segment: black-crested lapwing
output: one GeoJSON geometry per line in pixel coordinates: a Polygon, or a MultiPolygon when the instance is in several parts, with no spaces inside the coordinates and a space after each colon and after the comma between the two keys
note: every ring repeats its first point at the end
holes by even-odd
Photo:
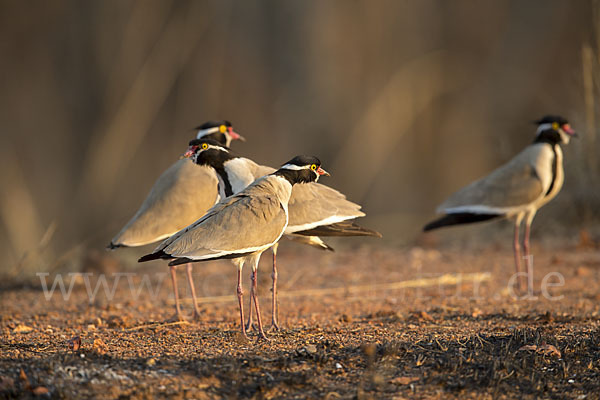
{"type": "Polygon", "coordinates": [[[564,182],[563,155],[560,144],[567,144],[576,134],[564,117],[548,115],[535,122],[538,127],[534,142],[528,146],[511,160],[485,177],[472,183],[454,194],[436,210],[447,215],[426,225],[423,230],[427,231],[446,226],[491,220],[501,218],[509,218],[514,220],[514,240],[513,245],[517,278],[520,272],[520,258],[519,229],[522,221],[525,220],[525,229],[523,243],[523,248],[527,265],[528,294],[532,294],[533,282],[533,265],[530,255],[529,237],[531,224],[538,209],[554,198],[560,190],[564,182]]]}
{"type": "Polygon", "coordinates": [[[170,266],[193,262],[221,259],[232,259],[238,270],[238,282],[237,289],[242,335],[246,335],[243,312],[242,268],[245,263],[250,263],[253,271],[251,295],[253,299],[257,315],[258,327],[261,337],[266,338],[262,325],[257,290],[257,270],[260,257],[263,252],[277,243],[288,225],[288,204],[294,184],[316,182],[321,175],[329,175],[321,167],[320,159],[310,156],[297,156],[272,173],[256,180],[242,191],[221,201],[209,210],[201,219],[164,241],[153,253],[140,258],[140,262],[156,259],[171,259],[170,266]]]}
{"type": "MultiPolygon", "coordinates": [[[[165,239],[202,217],[218,200],[217,177],[213,169],[208,167],[199,168],[187,159],[182,158],[169,167],[157,180],[139,209],[133,217],[112,240],[107,248],[112,249],[120,247],[138,247],[165,239]]],[[[209,138],[227,146],[234,140],[244,140],[244,138],[234,131],[230,122],[224,121],[209,121],[197,127],[197,138],[209,138]]],[[[174,289],[176,313],[175,318],[182,320],[177,288],[175,266],[170,271],[174,289]]],[[[191,275],[191,265],[187,265],[187,276],[192,296],[194,300],[194,317],[199,318],[199,311],[196,300],[196,294],[191,275]]]]}
{"type": "MultiPolygon", "coordinates": [[[[361,227],[352,221],[357,218],[366,215],[360,210],[361,206],[347,200],[343,194],[331,188],[315,182],[307,185],[299,185],[294,187],[289,202],[289,223],[285,231],[285,238],[324,249],[334,250],[318,236],[371,236],[382,237],[378,232],[361,227]]],[[[192,158],[195,163],[201,166],[211,166],[216,170],[219,178],[219,188],[220,196],[226,197],[239,192],[256,179],[274,171],[271,167],[259,165],[250,159],[236,156],[226,147],[208,138],[203,138],[190,141],[190,147],[184,156],[192,158]]],[[[277,277],[278,277],[276,258],[278,243],[272,247],[273,254],[272,293],[272,328],[278,329],[277,277]]],[[[250,308],[246,329],[252,325],[252,309],[250,308]]]]}

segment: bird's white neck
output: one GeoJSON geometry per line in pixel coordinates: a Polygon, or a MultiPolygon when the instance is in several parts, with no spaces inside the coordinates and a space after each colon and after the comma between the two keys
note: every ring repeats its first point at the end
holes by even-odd
{"type": "Polygon", "coordinates": [[[224,174],[218,172],[217,174],[219,181],[219,193],[222,198],[224,198],[228,195],[236,194],[244,189],[256,179],[251,170],[248,159],[243,158],[234,158],[225,162],[223,165],[223,170],[224,174]]]}

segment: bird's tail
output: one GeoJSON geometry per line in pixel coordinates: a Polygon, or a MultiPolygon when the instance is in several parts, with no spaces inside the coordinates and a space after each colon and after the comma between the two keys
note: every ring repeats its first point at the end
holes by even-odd
{"type": "Polygon", "coordinates": [[[503,214],[488,214],[466,213],[451,213],[431,222],[424,226],[423,231],[428,231],[442,227],[455,225],[462,224],[473,223],[485,221],[503,216],[503,214]]]}
{"type": "Polygon", "coordinates": [[[106,247],[107,250],[114,250],[121,247],[128,247],[120,244],[115,244],[111,241],[106,247]]]}
{"type": "Polygon", "coordinates": [[[173,257],[167,254],[162,250],[159,251],[154,253],[153,253],[145,255],[138,259],[138,262],[145,262],[154,260],[159,259],[169,259],[173,258],[173,257]]]}
{"type": "Polygon", "coordinates": [[[334,248],[332,247],[317,236],[309,236],[292,234],[290,235],[285,235],[284,237],[289,240],[309,245],[325,250],[334,251],[334,248]]]}
{"type": "Polygon", "coordinates": [[[366,228],[362,227],[351,221],[344,221],[327,225],[321,226],[308,230],[297,232],[295,234],[310,236],[372,236],[381,238],[382,236],[379,232],[366,228]]]}

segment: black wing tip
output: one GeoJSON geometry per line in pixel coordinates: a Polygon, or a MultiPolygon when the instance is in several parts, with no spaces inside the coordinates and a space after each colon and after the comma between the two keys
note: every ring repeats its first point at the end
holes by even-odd
{"type": "Polygon", "coordinates": [[[168,265],[171,266],[176,266],[181,264],[185,264],[193,262],[194,260],[187,258],[183,257],[185,258],[177,258],[170,262],[169,263],[168,265]]]}
{"type": "Polygon", "coordinates": [[[381,233],[375,230],[368,228],[363,227],[355,223],[351,223],[350,228],[342,228],[343,231],[352,234],[359,236],[369,236],[373,237],[382,238],[383,236],[381,233]]]}
{"type": "Polygon", "coordinates": [[[445,215],[442,217],[427,224],[423,228],[423,232],[427,232],[436,229],[447,226],[473,223],[482,222],[493,219],[505,216],[505,214],[487,214],[471,213],[465,212],[463,213],[453,213],[445,215]]]}
{"type": "MultiPolygon", "coordinates": [[[[371,234],[367,236],[371,236],[379,238],[383,238],[383,235],[379,232],[374,230],[370,230],[370,229],[368,230],[372,233],[371,234]]],[[[362,228],[365,229],[367,228],[362,228]]]]}
{"type": "Polygon", "coordinates": [[[325,242],[321,239],[321,241],[318,245],[319,248],[325,251],[328,251],[335,252],[335,249],[327,243],[325,242]]]}
{"type": "Polygon", "coordinates": [[[111,241],[106,247],[105,249],[108,250],[114,250],[121,247],[127,247],[125,246],[120,244],[116,244],[111,241]]]}
{"type": "Polygon", "coordinates": [[[138,259],[138,263],[150,261],[158,259],[169,259],[174,258],[162,250],[159,251],[154,253],[152,253],[145,255],[138,259]]]}
{"type": "Polygon", "coordinates": [[[383,238],[382,234],[374,230],[360,226],[353,222],[338,222],[340,223],[335,223],[318,227],[304,231],[294,233],[297,234],[311,236],[369,236],[383,238]]]}

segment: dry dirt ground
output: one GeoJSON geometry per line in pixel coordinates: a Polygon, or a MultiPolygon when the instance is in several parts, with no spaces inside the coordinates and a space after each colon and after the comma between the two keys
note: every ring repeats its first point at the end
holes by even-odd
{"type": "MultiPolygon", "coordinates": [[[[600,397],[600,252],[596,249],[552,249],[535,246],[535,299],[515,299],[508,285],[513,270],[511,250],[482,248],[477,251],[378,248],[364,247],[329,253],[288,246],[280,247],[280,317],[283,330],[269,334],[270,341],[260,341],[252,331],[248,342],[239,335],[234,266],[225,261],[195,265],[194,277],[202,312],[200,320],[179,324],[162,323],[174,313],[170,281],[163,263],[126,269],[107,261],[91,262],[86,275],[63,275],[66,291],[73,282],[71,295],[65,299],[57,285],[53,296],[41,289],[43,279],[50,289],[57,276],[36,277],[31,286],[2,285],[1,301],[0,397],[105,398],[404,398],[547,398],[591,399],[600,397]],[[107,293],[98,277],[104,271],[107,285],[107,293]]],[[[270,257],[266,253],[261,263],[259,286],[263,317],[268,326],[270,318],[270,257]]],[[[186,314],[192,310],[183,271],[179,273],[179,284],[186,314]]]]}

